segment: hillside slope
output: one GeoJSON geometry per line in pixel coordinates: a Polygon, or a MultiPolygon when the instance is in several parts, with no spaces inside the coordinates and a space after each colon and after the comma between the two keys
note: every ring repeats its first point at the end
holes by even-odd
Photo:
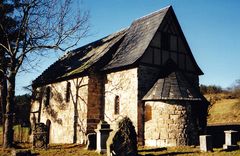
{"type": "Polygon", "coordinates": [[[209,109],[208,121],[208,125],[221,124],[240,124],[240,99],[234,98],[231,97],[226,94],[220,93],[222,94],[209,94],[204,96],[211,102],[211,105],[209,109]]]}

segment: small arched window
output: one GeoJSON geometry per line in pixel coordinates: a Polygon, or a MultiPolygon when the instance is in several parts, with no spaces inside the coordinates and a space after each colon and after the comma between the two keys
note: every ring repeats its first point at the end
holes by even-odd
{"type": "Polygon", "coordinates": [[[46,88],[45,97],[44,105],[47,106],[45,107],[49,106],[50,102],[50,94],[51,90],[49,86],[46,88]]]}
{"type": "Polygon", "coordinates": [[[70,99],[71,85],[71,83],[69,82],[67,82],[66,92],[66,96],[65,99],[67,103],[68,101],[69,103],[70,99]]]}
{"type": "Polygon", "coordinates": [[[120,106],[120,100],[119,96],[116,96],[115,99],[114,112],[114,114],[119,114],[120,106]]]}

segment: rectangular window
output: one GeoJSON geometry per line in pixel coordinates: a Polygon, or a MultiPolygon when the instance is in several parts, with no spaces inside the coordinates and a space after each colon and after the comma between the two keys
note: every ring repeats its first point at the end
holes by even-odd
{"type": "Polygon", "coordinates": [[[185,63],[186,65],[185,56],[186,58],[185,54],[179,54],[179,65],[180,69],[185,70],[185,63]]]}
{"type": "Polygon", "coordinates": [[[170,47],[171,51],[177,51],[177,37],[173,35],[171,35],[170,39],[171,37],[170,43],[170,47]]]}
{"type": "Polygon", "coordinates": [[[169,53],[171,52],[164,50],[162,52],[162,64],[165,64],[166,62],[169,58],[169,53]]]}
{"type": "Polygon", "coordinates": [[[152,46],[159,48],[161,47],[161,39],[160,41],[161,37],[161,33],[159,32],[157,32],[154,37],[151,43],[152,46]]]}
{"type": "Polygon", "coordinates": [[[50,103],[50,98],[51,94],[50,96],[51,90],[49,86],[46,88],[45,97],[44,103],[45,107],[48,107],[50,103]]]}
{"type": "Polygon", "coordinates": [[[115,99],[114,112],[114,114],[119,114],[119,109],[120,105],[118,104],[120,104],[120,100],[119,96],[116,96],[115,99]]]}
{"type": "Polygon", "coordinates": [[[171,59],[177,64],[178,63],[177,58],[177,53],[175,52],[171,52],[171,59]]]}
{"type": "Polygon", "coordinates": [[[154,64],[159,65],[161,65],[161,53],[160,49],[156,48],[154,50],[154,64]]]}
{"type": "Polygon", "coordinates": [[[170,50],[170,35],[168,33],[164,33],[163,31],[161,38],[161,45],[163,50],[170,50]]]}
{"type": "Polygon", "coordinates": [[[65,98],[66,102],[69,102],[70,100],[71,87],[71,83],[69,82],[67,82],[66,93],[66,97],[65,98]]]}

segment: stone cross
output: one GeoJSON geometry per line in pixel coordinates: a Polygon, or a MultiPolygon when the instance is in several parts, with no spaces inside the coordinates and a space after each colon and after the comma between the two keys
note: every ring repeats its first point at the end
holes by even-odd
{"type": "Polygon", "coordinates": [[[112,130],[111,128],[110,130],[110,125],[105,121],[99,121],[101,122],[97,125],[97,129],[95,129],[95,131],[97,135],[97,152],[103,154],[101,153],[106,153],[107,150],[106,145],[107,140],[109,136],[109,134],[112,130]]]}
{"type": "Polygon", "coordinates": [[[228,150],[234,150],[239,149],[239,146],[237,144],[237,137],[238,131],[230,130],[226,131],[224,131],[225,135],[225,144],[223,145],[223,149],[228,150]]]}
{"type": "Polygon", "coordinates": [[[200,141],[200,150],[205,152],[210,151],[212,151],[213,150],[212,145],[212,139],[211,135],[200,135],[199,139],[200,141]]]}

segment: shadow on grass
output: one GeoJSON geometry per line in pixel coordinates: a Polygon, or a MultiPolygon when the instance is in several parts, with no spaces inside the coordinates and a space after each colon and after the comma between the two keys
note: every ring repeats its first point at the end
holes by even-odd
{"type": "Polygon", "coordinates": [[[16,149],[30,149],[32,146],[32,144],[22,143],[23,144],[15,142],[13,145],[13,148],[16,149]]]}
{"type": "Polygon", "coordinates": [[[146,154],[142,155],[140,154],[137,156],[172,156],[186,154],[190,154],[195,152],[167,152],[169,153],[159,154],[155,155],[157,154],[146,154]]]}
{"type": "Polygon", "coordinates": [[[167,148],[155,148],[153,149],[143,149],[137,151],[139,152],[157,152],[167,150],[167,148]]]}
{"type": "Polygon", "coordinates": [[[84,148],[85,146],[86,145],[72,144],[64,144],[66,145],[63,144],[61,145],[49,145],[49,149],[70,149],[78,147],[79,148],[84,148]]]}
{"type": "MultiPolygon", "coordinates": [[[[238,124],[233,124],[229,123],[231,124],[224,124],[208,125],[207,128],[207,133],[208,135],[212,135],[212,141],[213,141],[212,143],[214,148],[221,148],[222,146],[225,142],[225,135],[224,131],[229,130],[231,130],[240,131],[240,125],[238,124]]],[[[237,141],[240,141],[240,136],[238,133],[236,137],[237,141]]]]}

